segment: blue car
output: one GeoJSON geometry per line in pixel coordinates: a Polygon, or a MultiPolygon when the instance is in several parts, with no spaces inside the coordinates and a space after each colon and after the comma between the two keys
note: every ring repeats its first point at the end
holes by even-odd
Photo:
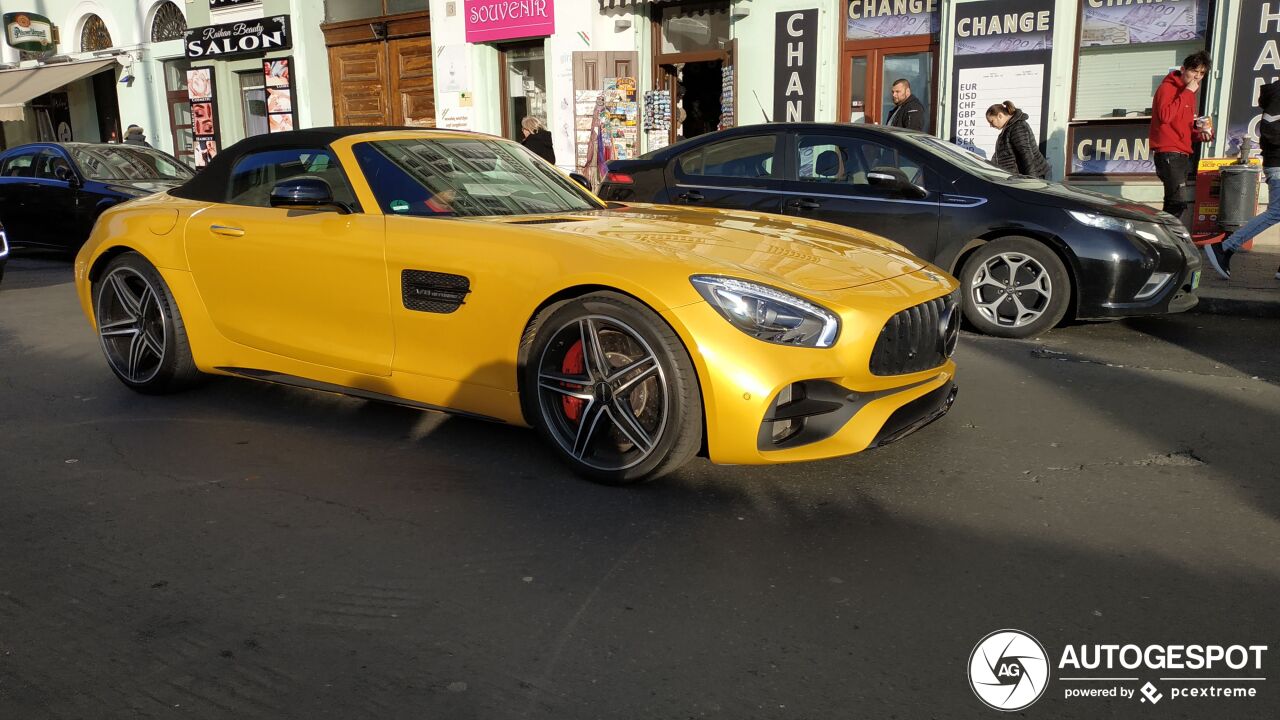
{"type": "MultiPolygon", "coordinates": [[[[125,201],[176,187],[194,175],[190,168],[172,156],[149,147],[117,144],[59,143],[34,143],[11,148],[0,155],[0,221],[9,247],[53,249],[69,257],[74,256],[88,236],[99,215],[109,207],[125,201]]],[[[6,255],[0,251],[0,264],[6,255]]]]}

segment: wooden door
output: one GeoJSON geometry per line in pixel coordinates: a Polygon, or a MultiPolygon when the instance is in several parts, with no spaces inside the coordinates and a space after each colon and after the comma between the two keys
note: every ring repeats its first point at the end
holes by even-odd
{"type": "Polygon", "coordinates": [[[422,127],[435,127],[431,40],[429,36],[394,40],[387,43],[390,67],[389,100],[392,124],[422,127]]]}
{"type": "Polygon", "coordinates": [[[388,89],[384,80],[387,76],[387,50],[382,42],[328,47],[333,99],[334,119],[335,125],[388,125],[392,120],[389,112],[388,89]]]}
{"type": "Polygon", "coordinates": [[[575,51],[573,55],[574,67],[574,90],[598,90],[603,88],[603,79],[613,77],[635,77],[638,70],[638,54],[634,52],[575,51]]]}

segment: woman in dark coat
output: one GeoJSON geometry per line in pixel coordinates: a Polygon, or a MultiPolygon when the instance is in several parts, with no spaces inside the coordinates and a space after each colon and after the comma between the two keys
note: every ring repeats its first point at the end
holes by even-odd
{"type": "Polygon", "coordinates": [[[551,164],[555,165],[555,157],[553,145],[553,139],[551,133],[545,129],[542,123],[537,117],[527,116],[521,122],[522,137],[521,144],[551,164]]]}
{"type": "Polygon", "coordinates": [[[999,167],[1011,173],[1045,179],[1049,178],[1049,163],[1039,151],[1033,131],[1029,124],[1027,114],[1018,108],[1009,100],[1003,103],[993,105],[986,111],[986,119],[991,127],[1000,131],[996,144],[992,162],[999,167]]]}

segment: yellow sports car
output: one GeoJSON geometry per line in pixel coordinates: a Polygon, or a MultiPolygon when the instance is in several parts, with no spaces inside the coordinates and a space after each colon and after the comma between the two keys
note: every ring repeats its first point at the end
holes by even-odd
{"type": "Polygon", "coordinates": [[[953,354],[960,320],[955,280],[892,243],[835,225],[757,213],[649,205],[606,204],[516,143],[485,135],[437,130],[326,128],[257,136],[225,149],[202,173],[176,189],[111,208],[100,218],[76,261],[77,290],[112,370],[126,386],[143,393],[175,392],[207,374],[235,375],[535,427],[573,469],[598,481],[621,484],[670,473],[701,451],[716,463],[759,464],[810,460],[850,454],[894,440],[945,414],[955,397],[953,354]]]}

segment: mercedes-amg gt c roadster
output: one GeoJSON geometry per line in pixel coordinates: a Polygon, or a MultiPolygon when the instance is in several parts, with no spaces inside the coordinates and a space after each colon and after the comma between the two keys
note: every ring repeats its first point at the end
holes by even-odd
{"type": "Polygon", "coordinates": [[[175,189],[113,207],[101,216],[76,261],[77,290],[112,371],[131,389],[150,394],[178,391],[207,374],[231,375],[340,393],[536,428],[572,469],[597,481],[622,485],[673,471],[701,452],[718,464],[767,464],[843,456],[893,441],[944,415],[956,395],[954,354],[960,319],[955,279],[881,238],[823,222],[749,212],[604,202],[514,142],[471,132],[330,127],[259,136],[225,149],[197,176],[175,189]]]}

